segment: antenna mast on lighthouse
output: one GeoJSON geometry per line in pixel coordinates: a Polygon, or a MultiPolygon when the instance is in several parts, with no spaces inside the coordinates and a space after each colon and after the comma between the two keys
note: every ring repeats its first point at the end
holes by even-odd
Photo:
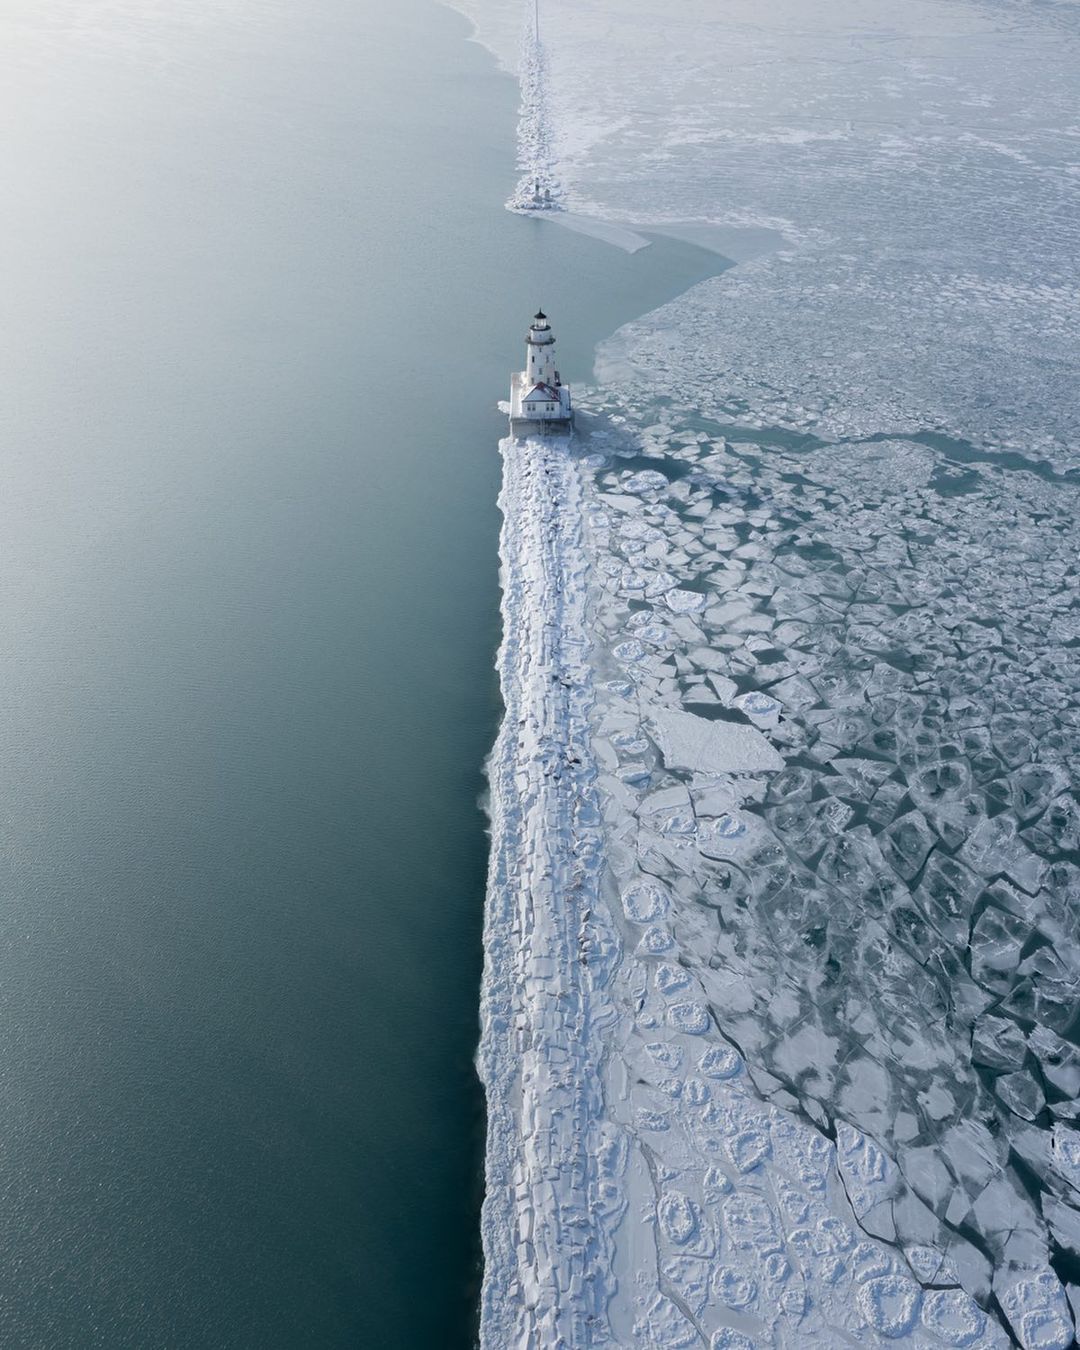
{"type": "Polygon", "coordinates": [[[540,36],[539,21],[539,0],[534,0],[535,12],[535,40],[537,45],[539,45],[540,36]]]}

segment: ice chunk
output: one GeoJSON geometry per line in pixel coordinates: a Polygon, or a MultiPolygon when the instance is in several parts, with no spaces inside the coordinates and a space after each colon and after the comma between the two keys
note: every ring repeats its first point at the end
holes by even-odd
{"type": "Polygon", "coordinates": [[[946,936],[957,942],[967,940],[972,902],[982,889],[983,882],[954,858],[936,853],[929,857],[919,886],[915,894],[930,922],[946,936]]]}
{"type": "Polygon", "coordinates": [[[716,1079],[726,1079],[734,1077],[739,1074],[742,1068],[742,1059],[733,1048],[725,1044],[712,1046],[702,1055],[699,1065],[700,1071],[707,1076],[716,1079]]]}
{"type": "Polygon", "coordinates": [[[688,614],[698,612],[704,608],[706,603],[706,596],[700,593],[681,588],[673,588],[666,593],[664,600],[674,614],[688,614]]]}
{"type": "Polygon", "coordinates": [[[726,812],[703,824],[700,832],[699,847],[705,857],[720,860],[727,860],[748,852],[760,837],[764,828],[759,819],[736,812],[726,812]]]}
{"type": "Polygon", "coordinates": [[[1070,1250],[1076,1255],[1080,1256],[1080,1210],[1047,1193],[1043,1198],[1042,1205],[1044,1215],[1057,1242],[1070,1250]]]}
{"type": "Polygon", "coordinates": [[[959,800],[969,791],[971,775],[966,763],[960,759],[938,760],[918,770],[913,776],[909,784],[909,793],[914,803],[925,811],[932,811],[945,802],[959,800]]]}
{"type": "Polygon", "coordinates": [[[703,1005],[695,1001],[686,1001],[671,1006],[667,1013],[667,1020],[673,1029],[693,1035],[703,1035],[710,1029],[712,1022],[708,1009],[703,1005]]]}
{"type": "Polygon", "coordinates": [[[621,896],[623,908],[627,918],[635,924],[646,925],[663,916],[668,911],[669,903],[665,889],[655,881],[641,881],[624,889],[621,896]]]}
{"type": "Polygon", "coordinates": [[[1046,1028],[1037,1027],[1030,1033],[1029,1046],[1038,1059],[1045,1079],[1060,1092],[1073,1099],[1080,1096],[1080,1051],[1046,1028]]]}
{"type": "Polygon", "coordinates": [[[658,992],[666,997],[678,990],[686,988],[690,983],[690,976],[684,967],[666,962],[657,965],[654,975],[655,982],[658,992]]]}
{"type": "Polygon", "coordinates": [[[1016,836],[1016,821],[1005,814],[981,821],[960,850],[964,861],[981,876],[990,877],[1003,873],[1024,891],[1033,894],[1039,890],[1046,864],[1016,836]]]}
{"type": "Polygon", "coordinates": [[[945,1290],[931,1290],[924,1295],[921,1314],[923,1325],[948,1346],[963,1347],[974,1345],[982,1336],[986,1327],[986,1317],[970,1295],[959,1289],[945,1290]]]}
{"type": "Polygon", "coordinates": [[[1019,966],[1021,950],[1031,930],[1030,924],[1015,916],[990,907],[985,910],[976,923],[971,935],[971,971],[974,978],[992,988],[1008,987],[1009,981],[1006,977],[1019,966]]]}
{"type": "Polygon", "coordinates": [[[767,728],[776,726],[779,722],[782,705],[778,701],[759,691],[752,691],[732,699],[734,706],[739,708],[756,726],[767,728]]]}
{"type": "MultiPolygon", "coordinates": [[[[1021,822],[1032,821],[1044,812],[1053,797],[1068,785],[1066,776],[1056,765],[1028,764],[1017,770],[1010,776],[1011,798],[1012,809],[1021,822]]],[[[1073,807],[1072,818],[1076,819],[1075,805],[1070,797],[1057,799],[1063,804],[1067,803],[1073,807]]],[[[1080,839],[1072,843],[1073,849],[1080,845],[1080,839]]]]}
{"type": "Polygon", "coordinates": [[[688,660],[700,670],[721,672],[727,669],[730,660],[725,652],[715,651],[706,647],[699,647],[691,650],[687,653],[688,660]]]}
{"type": "Polygon", "coordinates": [[[859,1307],[871,1329],[890,1339],[902,1338],[911,1330],[919,1314],[921,1299],[921,1290],[915,1282],[899,1274],[893,1274],[870,1280],[860,1285],[858,1293],[859,1307]]]}
{"type": "Polygon", "coordinates": [[[731,1328],[722,1328],[713,1334],[709,1343],[709,1350],[757,1350],[755,1343],[747,1336],[731,1328]]]}
{"type": "Polygon", "coordinates": [[[647,1044],[645,1048],[655,1061],[664,1068],[674,1072],[678,1071],[682,1066],[685,1057],[682,1047],[676,1043],[664,1041],[655,1041],[647,1044]]]}
{"type": "Polygon", "coordinates": [[[986,1013],[976,1021],[972,1041],[972,1058],[978,1063],[997,1069],[1018,1069],[1023,1063],[1027,1042],[1024,1033],[1015,1022],[986,1013]]]}
{"type": "Polygon", "coordinates": [[[707,677],[709,683],[715,691],[718,698],[723,705],[731,705],[739,687],[733,680],[714,672],[710,672],[707,677]]]}
{"type": "Polygon", "coordinates": [[[755,727],[724,721],[712,721],[681,710],[654,708],[649,716],[655,737],[667,768],[714,773],[749,773],[765,770],[777,771],[783,768],[783,759],[755,727]]]}
{"type": "Polygon", "coordinates": [[[925,1285],[936,1284],[940,1285],[959,1284],[959,1278],[953,1261],[942,1252],[935,1248],[923,1245],[914,1245],[905,1249],[905,1254],[909,1264],[921,1283],[925,1285]]]}
{"type": "Polygon", "coordinates": [[[1023,832],[1023,838],[1041,853],[1048,854],[1080,851],[1080,807],[1069,795],[1062,795],[1052,801],[1044,814],[1036,824],[1023,832]]]}
{"type": "Polygon", "coordinates": [[[657,1216],[660,1228],[666,1238],[672,1243],[679,1246],[686,1245],[698,1230],[699,1222],[696,1206],[684,1195],[677,1191],[669,1191],[663,1194],[657,1206],[657,1216]]]}
{"type": "Polygon", "coordinates": [[[655,470],[642,470],[627,477],[621,484],[623,491],[633,493],[648,493],[666,490],[669,485],[669,481],[663,473],[655,470]]]}
{"type": "Polygon", "coordinates": [[[906,880],[912,880],[921,868],[934,843],[934,836],[921,812],[912,810],[895,821],[884,833],[882,848],[885,858],[897,873],[906,880]]]}
{"type": "Polygon", "coordinates": [[[1035,1120],[1045,1106],[1045,1098],[1039,1085],[1030,1074],[1019,1071],[998,1077],[993,1087],[997,1095],[1011,1111],[1027,1120],[1035,1120]]]}
{"type": "Polygon", "coordinates": [[[818,702],[819,694],[812,684],[800,675],[794,675],[780,681],[772,688],[784,705],[794,709],[805,709],[818,702]]]}
{"type": "Polygon", "coordinates": [[[997,1142],[985,1125],[977,1120],[961,1120],[945,1132],[943,1142],[952,1167],[970,1194],[974,1194],[986,1186],[1001,1169],[1003,1157],[997,1142]]]}
{"type": "Polygon", "coordinates": [[[657,925],[650,925],[643,933],[638,948],[639,953],[643,955],[654,956],[660,955],[670,950],[674,944],[674,940],[669,931],[657,925]]]}
{"type": "Polygon", "coordinates": [[[1073,1322],[1063,1288],[1050,1269],[1036,1273],[1025,1271],[1004,1271],[995,1276],[994,1285],[995,1293],[1013,1328],[1023,1350],[1067,1350],[1073,1343],[1073,1322]]]}

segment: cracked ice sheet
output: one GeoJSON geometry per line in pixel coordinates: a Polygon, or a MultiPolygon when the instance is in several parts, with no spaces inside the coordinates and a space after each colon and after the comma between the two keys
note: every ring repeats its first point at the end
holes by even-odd
{"type": "MultiPolygon", "coordinates": [[[[671,1036],[717,1037],[740,1050],[756,1101],[834,1128],[842,1146],[837,1168],[852,1229],[901,1255],[930,1329],[954,1345],[1001,1333],[990,1290],[1024,1346],[1068,1345],[1073,1335],[1063,1292],[1048,1262],[1080,1233],[1080,1135],[1074,1127],[1080,1060],[1060,1033],[1071,1029],[1080,970],[1080,874],[1070,862],[1080,825],[1067,785],[1080,748],[1076,669],[1061,644],[1075,639],[1077,489],[992,465],[964,469],[923,445],[898,441],[793,453],[709,434],[700,415],[634,409],[614,390],[595,402],[594,489],[588,512],[594,565],[597,690],[593,733],[635,766],[617,794],[603,790],[609,866],[622,889],[617,918],[648,925],[633,954],[657,962],[652,977],[631,974],[632,1007],[664,1069],[687,1060],[664,1049],[671,1036]],[[769,711],[763,736],[774,741],[772,767],[665,756],[664,725],[718,726],[693,713],[720,686],[725,718],[769,711]],[[1033,1199],[1009,1149],[1044,1183],[1046,1200],[1033,1199]],[[669,595],[703,596],[691,615],[672,616],[669,595]]],[[[668,1075],[630,1120],[660,1167],[701,1168],[700,1142],[674,1133],[702,1090],[668,1075]]],[[[888,1286],[873,1323],[866,1297],[847,1289],[865,1319],[858,1334],[892,1337],[909,1314],[904,1286],[888,1286]]],[[[634,1335],[660,1336],[682,1305],[664,1288],[634,1335]]],[[[773,1156],[753,1133],[732,1148],[772,1176],[773,1156]]],[[[616,1101],[620,1084],[655,1083],[635,1059],[609,1090],[616,1101]]],[[[806,1297],[824,1299],[816,1272],[806,1297]]]]}
{"type": "MultiPolygon", "coordinates": [[[[1080,12],[1075,5],[917,0],[903,7],[880,0],[832,0],[809,13],[801,0],[761,6],[748,0],[688,0],[674,9],[643,0],[544,0],[541,8],[553,166],[569,210],[634,227],[705,225],[778,230],[781,250],[728,271],[625,330],[603,350],[601,368],[649,383],[670,369],[697,382],[709,414],[831,436],[934,429],[1066,467],[1075,464],[1080,414],[1071,383],[1080,359],[1080,219],[1076,116],[1080,63],[1080,12]]],[[[533,10],[516,0],[456,0],[477,25],[477,35],[515,68],[521,29],[533,10]]]]}
{"type": "MultiPolygon", "coordinates": [[[[549,1195],[542,1179],[520,1217],[525,1232],[566,1213],[583,1183],[596,1241],[576,1232],[569,1254],[590,1253],[579,1287],[604,1293],[590,1323],[596,1343],[672,1345],[1006,1345],[990,1288],[1025,1346],[1067,1345],[1069,1312],[1048,1261],[1046,1224],[1008,1172],[1007,1141],[1032,1153],[1027,1123],[1000,1102],[999,1135],[982,1124],[995,1099],[963,1048],[968,1025],[989,1006],[959,980],[930,924],[911,942],[912,896],[945,928],[991,883],[988,909],[1002,916],[981,953],[988,981],[1014,981],[1031,928],[1065,933],[1068,910],[997,879],[998,857],[1030,884],[1038,854],[1070,840],[1075,818],[1056,806],[1071,748],[1054,720],[1016,716],[1019,671],[985,652],[977,610],[949,617],[973,630],[935,655],[934,681],[858,658],[859,642],[900,642],[915,668],[924,644],[942,641],[940,606],[955,611],[956,573],[999,529],[1005,495],[1044,587],[1025,596],[1024,676],[1054,655],[1039,610],[1070,573],[1066,518],[1046,484],[989,472],[977,491],[950,498],[936,459],[867,491],[865,446],[800,458],[654,423],[636,432],[624,424],[619,440],[601,430],[580,470],[589,540],[575,548],[569,522],[539,539],[562,538],[562,576],[582,575],[592,559],[592,745],[601,760],[606,880],[583,922],[573,978],[586,991],[590,1047],[573,1062],[590,1113],[564,1122],[589,1161],[549,1195]],[[749,727],[757,691],[783,710],[762,735],[779,747],[773,766],[673,767],[662,761],[659,727],[730,671],[724,725],[749,727]],[[944,714],[955,705],[962,755],[942,755],[944,714]],[[965,997],[956,1027],[940,1014],[950,978],[965,997]],[[1029,833],[996,827],[997,855],[980,822],[1013,818],[1029,833]],[[702,605],[668,604],[672,589],[705,596],[702,605]],[[995,713],[999,687],[1009,690],[1011,713],[995,713]],[[626,564],[650,547],[627,587],[626,564]],[[904,521],[902,555],[895,550],[896,520],[904,521]]],[[[1044,1172],[1063,1195],[1080,1172],[1074,1129],[1062,1123],[1047,1145],[1044,1172]]],[[[1037,1050],[1063,1085],[1072,1086],[1067,1048],[1045,1027],[1037,1050]]],[[[509,593],[532,605],[545,597],[524,557],[522,588],[508,569],[509,593]]],[[[574,1306],[542,1283],[533,1292],[554,1317],[574,1306]]],[[[1021,977],[1033,991],[1061,976],[1054,966],[1021,977]]],[[[1059,1232],[1070,1232],[1068,1201],[1047,1208],[1059,1232]]],[[[998,1039],[1010,1068],[1019,1052],[1015,1035],[998,1039]]],[[[1009,602],[991,583],[987,617],[1009,602]]],[[[534,631],[552,640],[563,629],[535,618],[534,631]]],[[[487,1287],[503,1279],[491,1246],[487,1287]]],[[[545,1076],[529,1074],[542,1102],[545,1076]]],[[[531,979],[559,977],[544,964],[531,979]]]]}
{"type": "MultiPolygon", "coordinates": [[[[771,1019],[799,1018],[786,1069],[762,1052],[746,1058],[735,1048],[759,992],[719,918],[726,904],[761,898],[781,914],[791,898],[775,886],[780,846],[763,810],[780,772],[716,774],[664,768],[648,731],[649,715],[677,706],[679,680],[650,674],[636,653],[618,656],[623,632],[650,628],[646,603],[622,598],[619,580],[597,566],[585,606],[588,561],[612,543],[605,511],[589,504],[590,466],[572,471],[558,445],[507,445],[503,552],[507,639],[501,658],[508,713],[493,761],[493,852],[481,1065],[489,1101],[488,1195],[485,1204],[484,1347],[563,1335],[569,1343],[750,1348],[765,1345],[1007,1345],[1004,1331],[973,1297],[990,1276],[977,1251],[929,1212],[870,1133],[838,1119],[839,1152],[825,1129],[825,1102],[797,1094],[824,1091],[801,1071],[800,1055],[822,1073],[837,1059],[838,1025],[817,1021],[793,984],[763,972],[771,1019]],[[616,758],[632,754],[645,775],[619,795],[603,788],[605,849],[599,853],[591,752],[603,743],[616,758]],[[595,674],[581,661],[588,608],[611,645],[594,647],[595,674]],[[587,544],[577,534],[583,518],[595,534],[587,544]],[[582,736],[591,702],[593,736],[582,736]]],[[[1063,1324],[1060,1289],[1048,1270],[1030,1265],[995,1274],[995,1287],[1024,1344],[1046,1346],[1063,1324]]],[[[655,474],[614,471],[658,532],[679,540],[700,501],[703,488],[655,474]]],[[[992,1142],[972,1138],[967,1171],[984,1170],[986,1200],[1004,1211],[1010,1196],[996,1181],[992,1142]]],[[[703,667],[742,658],[696,624],[680,634],[703,667]]],[[[1070,1131],[1055,1137],[1055,1167],[1064,1181],[1080,1170],[1070,1131]]],[[[854,1074],[849,1108],[873,1110],[889,1094],[854,1074]]],[[[851,688],[824,672],[818,682],[850,706],[851,688]]],[[[770,514],[754,507],[747,512],[767,534],[770,514]]],[[[729,606],[722,623],[742,624],[746,612],[729,606]]],[[[777,643],[793,636],[781,623],[768,629],[777,643]]],[[[764,548],[751,551],[756,567],[772,567],[764,548]]],[[[686,682],[694,667],[686,658],[673,667],[686,682]]],[[[841,831],[848,816],[823,817],[841,831]]]]}
{"type": "MultiPolygon", "coordinates": [[[[641,2],[544,0],[550,166],[573,210],[627,223],[751,225],[783,232],[783,249],[731,270],[622,332],[601,353],[605,395],[593,410],[624,434],[604,446],[645,460],[604,478],[596,502],[599,689],[596,730],[616,755],[601,781],[611,873],[621,886],[647,877],[666,888],[662,917],[609,946],[625,1017],[643,1010],[656,1046],[680,1036],[739,1044],[756,1100],[868,1142],[847,1152],[839,1176],[861,1236],[883,1242],[919,1283],[917,1330],[911,1330],[908,1285],[879,1287],[873,1303],[900,1333],[977,1344],[961,1289],[987,1303],[991,1287],[1022,1345],[1066,1345],[1070,1315],[1051,1267],[1080,1235],[1073,1165],[1080,1069],[1074,1042],[1078,961],[1077,607],[1075,486],[1059,475],[1077,462],[1077,243],[1075,121],[1078,16],[1075,5],[833,4],[816,8],[811,30],[801,5],[688,4],[669,14],[641,2]],[[781,705],[766,732],[789,768],[751,780],[688,774],[691,810],[641,811],[642,798],[677,785],[647,736],[652,708],[726,716],[753,692],[781,705]],[[715,604],[675,611],[662,597],[709,588],[715,604]],[[605,533],[604,514],[646,524],[652,536],[605,533]],[[673,490],[627,479],[662,462],[673,490]],[[817,436],[819,449],[792,455],[784,430],[817,436]],[[877,443],[829,445],[831,439],[885,434],[877,443]],[[664,964],[651,984],[637,966],[664,964]]],[[[761,1344],[739,1271],[703,1291],[709,1317],[726,1308],[723,1329],[697,1324],[698,1274],[662,1286],[647,1274],[657,1261],[627,1220],[616,1256],[624,1342],[761,1344]]],[[[663,1203],[663,1174],[629,1149],[624,1193],[666,1217],[672,1240],[697,1241],[692,1190],[663,1203]]],[[[633,1126],[663,1169],[691,1172],[695,1146],[656,1098],[636,1102],[633,1126]]],[[[813,1286],[825,1318],[858,1317],[857,1345],[892,1334],[851,1287],[830,1311],[815,1267],[813,1286]]],[[[464,0],[490,38],[489,16],[503,15],[516,48],[521,8],[495,0],[464,0]]],[[[605,1064],[611,1107],[633,1096],[636,1059],[605,1064]]],[[[613,891],[611,923],[631,922],[613,891]]],[[[835,1320],[822,1343],[843,1343],[835,1320]]]]}

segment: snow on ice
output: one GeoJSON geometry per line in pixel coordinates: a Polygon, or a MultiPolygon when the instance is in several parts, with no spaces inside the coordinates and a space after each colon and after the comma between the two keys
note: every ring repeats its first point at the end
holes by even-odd
{"type": "MultiPolygon", "coordinates": [[[[513,450],[507,459],[503,676],[508,712],[493,765],[493,858],[481,1065],[490,1100],[483,1344],[733,1347],[870,1345],[1066,1347],[1072,1343],[1080,1240],[1080,664],[1080,408],[1073,389],[1080,360],[1080,221],[1075,128],[1080,12],[1074,5],[922,0],[910,7],[837,0],[823,6],[692,0],[672,11],[634,0],[545,0],[541,64],[526,62],[524,129],[573,213],[702,239],[754,234],[744,262],[617,333],[599,352],[600,389],[580,400],[580,444],[513,450]]],[[[483,39],[512,61],[523,16],[517,0],[461,0],[483,39]]]]}

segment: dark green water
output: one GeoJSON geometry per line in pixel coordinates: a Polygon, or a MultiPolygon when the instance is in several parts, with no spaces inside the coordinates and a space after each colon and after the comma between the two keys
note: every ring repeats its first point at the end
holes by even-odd
{"type": "Polygon", "coordinates": [[[482,1105],[473,1074],[486,838],[477,800],[496,719],[498,412],[530,313],[542,302],[556,321],[565,376],[588,374],[594,342],[717,268],[716,258],[667,240],[634,257],[500,209],[513,178],[516,87],[467,36],[463,19],[424,0],[85,5],[82,0],[9,0],[0,16],[0,169],[9,188],[0,248],[0,655],[0,1342],[5,1348],[458,1347],[472,1340],[482,1105]]]}

